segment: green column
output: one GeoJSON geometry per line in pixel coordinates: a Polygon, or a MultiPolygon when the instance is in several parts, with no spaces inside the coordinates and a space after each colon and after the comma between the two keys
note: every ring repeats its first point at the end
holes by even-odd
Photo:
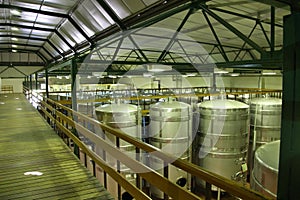
{"type": "MultiPolygon", "coordinates": [[[[76,76],[78,72],[78,69],[76,61],[76,57],[72,59],[71,66],[71,91],[72,109],[76,111],[77,111],[77,87],[76,76]]],[[[74,153],[79,159],[80,157],[80,151],[78,146],[74,144],[74,153]]],[[[78,137],[79,138],[78,132],[77,131],[75,127],[72,131],[74,135],[78,137]]],[[[73,118],[74,121],[78,121],[76,117],[73,118]]]]}
{"type": "Polygon", "coordinates": [[[46,97],[49,98],[49,79],[48,81],[49,77],[48,74],[48,70],[46,67],[45,72],[45,76],[46,80],[45,78],[46,92],[46,97]]]}
{"type": "Polygon", "coordinates": [[[300,13],[296,12],[284,18],[284,55],[283,78],[283,94],[281,140],[278,185],[277,197],[281,200],[300,200],[300,194],[299,188],[300,184],[300,13]]]}
{"type": "Polygon", "coordinates": [[[32,87],[32,75],[29,76],[30,80],[30,90],[34,89],[32,87]]]}
{"type": "Polygon", "coordinates": [[[35,89],[38,90],[38,73],[35,73],[35,89]]]}
{"type": "Polygon", "coordinates": [[[72,108],[73,110],[77,110],[77,91],[76,91],[77,89],[76,76],[78,72],[77,64],[76,61],[76,57],[72,59],[71,68],[71,94],[72,104],[72,108]]]}

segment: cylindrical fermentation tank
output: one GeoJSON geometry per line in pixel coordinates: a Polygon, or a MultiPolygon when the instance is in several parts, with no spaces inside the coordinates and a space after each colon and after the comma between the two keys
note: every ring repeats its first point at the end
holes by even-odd
{"type": "MultiPolygon", "coordinates": [[[[172,101],[170,102],[161,102],[151,105],[149,115],[150,115],[149,136],[149,140],[152,145],[159,148],[164,152],[183,159],[190,160],[190,146],[192,139],[192,111],[191,106],[182,102],[172,101]]],[[[165,167],[168,169],[168,178],[175,183],[176,183],[183,187],[189,187],[189,178],[186,172],[170,164],[165,167]]],[[[159,173],[164,174],[164,164],[162,160],[152,155],[150,158],[150,165],[153,169],[158,171],[159,173]]],[[[154,186],[150,186],[150,191],[152,196],[159,199],[163,199],[164,197],[163,193],[154,186]]]]}
{"type": "Polygon", "coordinates": [[[250,184],[251,188],[262,193],[263,194],[272,198],[276,199],[277,193],[278,173],[280,145],[280,140],[276,141],[274,141],[261,146],[256,150],[254,158],[254,166],[250,180],[250,184]]]}
{"type": "MultiPolygon", "coordinates": [[[[99,121],[114,128],[117,128],[129,135],[136,138],[141,138],[141,112],[140,108],[134,105],[128,104],[106,104],[95,109],[96,114],[99,121]]],[[[120,140],[120,150],[122,151],[132,158],[136,160],[136,155],[135,146],[121,139],[120,140]]],[[[136,174],[124,165],[121,163],[120,168],[121,173],[133,184],[135,184],[135,180],[136,174]]],[[[113,179],[109,177],[107,181],[108,189],[116,198],[118,193],[117,188],[117,183],[113,179]]],[[[111,134],[105,131],[106,140],[110,141],[114,145],[116,145],[116,138],[111,134]]],[[[106,160],[109,164],[117,169],[117,161],[113,158],[107,155],[106,160]]]]}
{"type": "Polygon", "coordinates": [[[281,128],[281,120],[282,100],[278,98],[255,98],[250,101],[250,137],[248,155],[248,163],[249,169],[253,169],[253,159],[255,150],[260,146],[269,142],[281,139],[280,138],[281,128]]]}
{"type": "MultiPolygon", "coordinates": [[[[212,100],[210,101],[206,101],[198,104],[200,116],[199,128],[195,139],[193,143],[193,158],[192,162],[210,171],[218,174],[224,177],[238,181],[245,181],[247,172],[247,167],[246,163],[248,144],[249,122],[249,105],[233,100],[212,100]]],[[[204,185],[203,181],[195,178],[194,187],[203,187],[204,185]]],[[[216,190],[215,186],[212,190],[216,190]]]]}

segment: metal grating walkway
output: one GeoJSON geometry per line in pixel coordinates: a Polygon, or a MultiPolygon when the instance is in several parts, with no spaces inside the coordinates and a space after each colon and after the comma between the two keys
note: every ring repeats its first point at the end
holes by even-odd
{"type": "Polygon", "coordinates": [[[98,181],[91,175],[63,142],[42,118],[39,114],[29,103],[22,94],[1,94],[0,97],[0,199],[31,199],[95,199],[104,200],[113,199],[112,197],[98,181]],[[39,172],[44,174],[39,176],[35,175],[23,175],[27,172],[39,172]]]}

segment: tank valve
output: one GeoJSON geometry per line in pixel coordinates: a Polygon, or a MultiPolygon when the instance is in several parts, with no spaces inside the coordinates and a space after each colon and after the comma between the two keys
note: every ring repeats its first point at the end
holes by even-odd
{"type": "Polygon", "coordinates": [[[240,182],[240,181],[245,182],[246,180],[248,168],[246,163],[243,163],[241,166],[241,170],[236,173],[237,174],[232,175],[231,179],[232,177],[232,181],[233,180],[240,182]]]}

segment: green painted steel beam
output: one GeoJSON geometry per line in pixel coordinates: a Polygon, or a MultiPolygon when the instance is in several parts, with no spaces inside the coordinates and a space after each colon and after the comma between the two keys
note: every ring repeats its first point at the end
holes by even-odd
{"type": "Polygon", "coordinates": [[[0,66],[14,66],[23,67],[25,68],[29,66],[37,67],[41,66],[41,67],[45,65],[45,63],[39,62],[0,62],[0,66]]]}
{"type": "Polygon", "coordinates": [[[230,61],[229,60],[226,54],[226,52],[225,52],[220,40],[219,39],[219,38],[215,30],[208,17],[205,11],[203,10],[202,12],[206,20],[206,21],[208,24],[212,33],[213,33],[214,37],[217,42],[218,46],[220,50],[220,52],[226,62],[230,61]]]}
{"type": "Polygon", "coordinates": [[[172,37],[157,60],[157,62],[159,62],[163,60],[172,47],[173,43],[174,45],[175,40],[177,37],[179,33],[182,29],[188,20],[191,15],[194,11],[193,7],[192,9],[191,7],[188,12],[185,16],[183,20],[181,22],[179,26],[172,36],[172,37]]]}
{"type": "MultiPolygon", "coordinates": [[[[36,47],[40,48],[41,46],[40,45],[26,44],[22,43],[10,42],[2,42],[4,43],[0,42],[0,45],[14,45],[23,46],[36,47]]],[[[13,47],[12,49],[14,49],[13,47]]],[[[17,48],[16,49],[17,51],[17,48]]]]}
{"type": "Polygon", "coordinates": [[[6,38],[4,37],[15,38],[24,39],[31,40],[42,41],[46,41],[49,40],[45,38],[35,37],[34,36],[32,37],[17,35],[11,34],[13,35],[6,35],[0,34],[0,38],[6,38]]]}
{"type": "Polygon", "coordinates": [[[265,4],[273,6],[278,8],[282,8],[290,5],[290,1],[288,0],[252,0],[252,1],[265,4]]]}
{"type": "Polygon", "coordinates": [[[50,46],[62,57],[65,57],[63,55],[58,49],[52,42],[52,41],[49,40],[47,41],[50,46]]]}
{"type": "Polygon", "coordinates": [[[50,57],[54,58],[54,56],[43,46],[42,48],[50,57]]]}
{"type": "Polygon", "coordinates": [[[12,23],[0,23],[0,26],[7,26],[21,28],[26,29],[30,29],[42,31],[49,32],[55,32],[55,29],[48,28],[36,27],[24,25],[12,23]]]}
{"type": "MultiPolygon", "coordinates": [[[[18,52],[25,52],[29,53],[27,52],[32,53],[37,53],[37,50],[33,50],[22,48],[18,48],[18,52]]],[[[2,51],[7,52],[11,52],[12,50],[12,48],[1,48],[0,46],[0,53],[2,51]]]]}
{"type": "Polygon", "coordinates": [[[122,30],[126,30],[127,28],[120,19],[115,13],[112,9],[105,1],[101,0],[96,0],[98,3],[107,13],[120,28],[122,30]]]}
{"type": "Polygon", "coordinates": [[[44,71],[45,71],[45,78],[46,92],[46,97],[49,98],[49,79],[48,70],[46,67],[44,71]]]}
{"type": "Polygon", "coordinates": [[[257,44],[251,40],[241,32],[237,29],[231,25],[222,18],[213,12],[209,9],[208,9],[206,5],[200,4],[199,5],[203,10],[220,23],[224,26],[229,30],[231,31],[240,38],[257,51],[262,54],[266,53],[265,52],[265,50],[263,49],[257,44]]]}
{"type": "MultiPolygon", "coordinates": [[[[272,23],[268,21],[267,21],[257,18],[247,15],[246,15],[239,13],[228,10],[226,10],[219,8],[212,7],[208,6],[209,9],[212,10],[228,14],[246,19],[247,19],[255,21],[259,21],[261,23],[270,25],[272,23]]],[[[275,22],[275,26],[278,27],[283,28],[283,25],[279,24],[276,24],[275,22]]]]}
{"type": "Polygon", "coordinates": [[[280,154],[278,181],[277,199],[282,200],[296,200],[300,199],[299,185],[300,185],[300,144],[300,78],[300,25],[300,12],[284,17],[284,46],[283,50],[284,54],[283,81],[283,95],[282,114],[281,131],[280,154]]]}
{"type": "Polygon", "coordinates": [[[62,34],[57,30],[55,30],[55,34],[68,46],[73,52],[77,51],[72,47],[74,46],[71,46],[69,42],[68,42],[64,36],[62,36],[62,34]]]}
{"type": "Polygon", "coordinates": [[[271,44],[270,46],[271,52],[274,52],[275,46],[275,7],[273,6],[271,6],[271,26],[270,30],[271,28],[270,33],[270,44],[271,44]]]}
{"type": "Polygon", "coordinates": [[[42,10],[38,10],[26,7],[17,6],[5,4],[0,4],[0,8],[9,9],[17,10],[22,11],[34,13],[46,15],[51,16],[62,18],[68,18],[68,16],[69,15],[60,13],[54,12],[53,12],[42,10]]]}

